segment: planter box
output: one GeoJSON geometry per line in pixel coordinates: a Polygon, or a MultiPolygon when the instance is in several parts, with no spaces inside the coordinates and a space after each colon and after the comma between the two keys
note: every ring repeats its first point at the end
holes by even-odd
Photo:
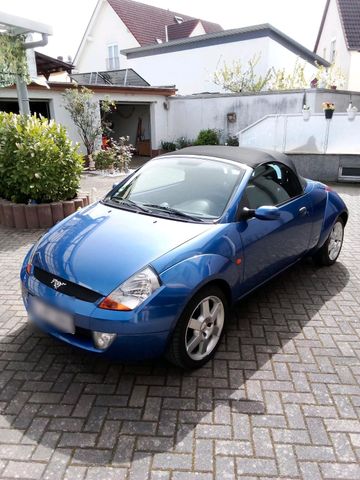
{"type": "Polygon", "coordinates": [[[0,198],[0,225],[18,229],[29,229],[48,228],[54,225],[79,209],[89,205],[89,195],[83,194],[72,200],[60,202],[55,202],[47,204],[32,204],[28,205],[14,203],[0,198]]]}

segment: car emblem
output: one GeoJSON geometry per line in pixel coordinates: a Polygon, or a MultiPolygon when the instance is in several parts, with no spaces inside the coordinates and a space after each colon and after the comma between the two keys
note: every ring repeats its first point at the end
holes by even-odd
{"type": "Polygon", "coordinates": [[[64,282],[62,282],[54,278],[50,283],[52,284],[55,290],[56,290],[62,286],[66,286],[67,284],[64,282]]]}

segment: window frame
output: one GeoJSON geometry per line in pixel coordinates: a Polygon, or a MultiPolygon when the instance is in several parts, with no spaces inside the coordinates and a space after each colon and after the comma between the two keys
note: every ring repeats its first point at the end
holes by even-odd
{"type": "MultiPolygon", "coordinates": [[[[297,182],[300,189],[299,194],[293,196],[289,196],[289,198],[283,201],[270,206],[273,206],[279,208],[305,195],[305,189],[300,180],[298,176],[291,167],[281,162],[275,161],[269,161],[258,165],[258,166],[253,169],[253,172],[255,172],[257,168],[264,166],[273,164],[288,169],[295,178],[297,182]]],[[[243,191],[241,199],[239,205],[240,212],[244,206],[242,205],[247,186],[252,182],[252,178],[250,177],[243,191]]],[[[259,206],[265,206],[264,204],[259,206]]],[[[247,207],[250,208],[252,207],[247,207]]]]}

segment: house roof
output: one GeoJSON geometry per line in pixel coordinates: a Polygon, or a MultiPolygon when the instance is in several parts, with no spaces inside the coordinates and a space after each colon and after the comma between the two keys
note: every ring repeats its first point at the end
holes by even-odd
{"type": "MultiPolygon", "coordinates": [[[[190,20],[196,20],[192,17],[179,13],[130,0],[107,0],[110,5],[127,27],[141,46],[156,44],[158,39],[164,42],[166,41],[166,27],[173,24],[178,25],[176,17],[186,22],[190,20]]],[[[222,27],[218,24],[201,20],[206,33],[210,33],[222,31],[222,27]]]]}
{"type": "MultiPolygon", "coordinates": [[[[360,51],[360,0],[336,0],[337,5],[347,47],[350,50],[356,50],[360,51]]],[[[315,44],[314,51],[316,51],[318,47],[327,15],[329,8],[330,0],[327,0],[324,11],[317,39],[315,44]]]]}
{"type": "Polygon", "coordinates": [[[65,71],[70,74],[74,66],[71,64],[55,58],[46,55],[37,51],[36,50],[35,56],[37,71],[38,75],[43,75],[47,80],[52,73],[62,72],[65,71]]]}
{"type": "Polygon", "coordinates": [[[191,20],[185,21],[179,24],[177,23],[170,25],[167,27],[168,35],[168,39],[169,41],[178,39],[183,38],[190,37],[191,33],[194,31],[195,27],[199,24],[200,20],[196,19],[191,20]]]}
{"type": "Polygon", "coordinates": [[[128,58],[135,58],[190,49],[222,44],[268,36],[286,48],[310,63],[314,65],[318,63],[327,67],[331,65],[325,60],[276,28],[269,24],[258,25],[210,33],[203,35],[179,39],[160,44],[145,46],[122,50],[121,53],[125,54],[128,58]]]}

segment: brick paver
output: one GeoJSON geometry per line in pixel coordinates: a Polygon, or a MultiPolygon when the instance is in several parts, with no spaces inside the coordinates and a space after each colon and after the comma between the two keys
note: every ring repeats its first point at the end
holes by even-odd
{"type": "MultiPolygon", "coordinates": [[[[215,359],[202,369],[191,373],[183,373],[161,360],[131,365],[113,364],[77,351],[45,335],[28,323],[20,297],[18,272],[23,257],[40,232],[22,232],[1,228],[0,233],[0,478],[48,479],[193,480],[270,479],[360,479],[360,320],[360,186],[337,186],[350,208],[350,218],[343,251],[337,264],[329,268],[317,268],[310,262],[302,262],[235,307],[223,342],[215,359]]],[[[101,180],[104,192],[113,181],[101,180]]]]}

